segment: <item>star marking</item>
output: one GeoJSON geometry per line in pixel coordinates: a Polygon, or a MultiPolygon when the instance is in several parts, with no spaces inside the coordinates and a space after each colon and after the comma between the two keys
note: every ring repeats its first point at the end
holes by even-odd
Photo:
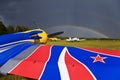
{"type": "Polygon", "coordinates": [[[98,54],[97,56],[93,57],[90,58],[94,59],[93,63],[98,62],[98,61],[104,63],[105,63],[104,59],[108,58],[106,57],[102,57],[98,54]]]}

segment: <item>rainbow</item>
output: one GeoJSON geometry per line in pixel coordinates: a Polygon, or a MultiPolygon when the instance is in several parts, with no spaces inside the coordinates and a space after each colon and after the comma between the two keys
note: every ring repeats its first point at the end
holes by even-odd
{"type": "MultiPolygon", "coordinates": [[[[64,25],[60,26],[52,26],[48,28],[47,29],[47,30],[52,32],[53,31],[59,30],[58,31],[62,30],[69,31],[73,31],[70,33],[66,33],[69,34],[76,33],[79,34],[83,35],[82,34],[84,35],[89,34],[95,35],[101,38],[110,38],[108,36],[104,34],[93,29],[88,28],[83,26],[79,26],[69,25],[64,25]],[[75,31],[77,32],[72,32],[75,31]],[[82,32],[81,33],[81,31],[82,31],[82,32]]],[[[91,35],[91,37],[92,37],[92,36],[91,35]]]]}

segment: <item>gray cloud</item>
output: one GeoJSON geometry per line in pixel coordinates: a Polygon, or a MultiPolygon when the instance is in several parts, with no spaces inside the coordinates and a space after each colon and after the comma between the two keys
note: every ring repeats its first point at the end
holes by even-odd
{"type": "Polygon", "coordinates": [[[45,29],[47,28],[55,26],[71,25],[78,26],[83,26],[87,28],[92,29],[96,31],[104,34],[114,38],[119,38],[120,32],[119,34],[120,26],[120,1],[118,0],[1,0],[0,7],[0,17],[1,15],[4,19],[4,21],[7,25],[12,24],[10,25],[24,24],[28,26],[33,27],[33,21],[34,21],[39,25],[44,25],[41,27],[45,29]]]}

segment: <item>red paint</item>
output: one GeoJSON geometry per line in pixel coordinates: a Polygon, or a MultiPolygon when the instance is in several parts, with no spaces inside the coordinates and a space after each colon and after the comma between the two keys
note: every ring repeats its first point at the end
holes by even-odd
{"type": "Polygon", "coordinates": [[[37,49],[33,54],[24,60],[14,69],[9,73],[11,74],[15,74],[21,76],[32,78],[34,79],[38,79],[42,72],[44,68],[45,64],[49,57],[50,53],[50,46],[48,45],[46,46],[42,46],[37,49]]]}
{"type": "Polygon", "coordinates": [[[65,61],[68,71],[70,79],[71,80],[94,80],[94,79],[90,73],[83,65],[83,64],[77,61],[71,57],[68,53],[69,52],[66,52],[65,57],[65,61]]]}
{"type": "Polygon", "coordinates": [[[104,54],[116,56],[120,56],[120,50],[114,50],[102,49],[89,48],[84,48],[84,49],[96,52],[99,52],[100,54],[104,54]]]}

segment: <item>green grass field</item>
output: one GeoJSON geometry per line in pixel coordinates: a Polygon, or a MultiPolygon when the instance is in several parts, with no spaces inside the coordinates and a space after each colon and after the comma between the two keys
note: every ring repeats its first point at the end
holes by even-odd
{"type": "MultiPolygon", "coordinates": [[[[70,46],[78,47],[85,48],[94,48],[109,49],[120,50],[120,40],[87,40],[79,42],[67,42],[64,40],[61,40],[57,41],[48,41],[48,43],[46,44],[55,45],[70,46]]],[[[26,79],[22,77],[10,75],[6,75],[8,76],[0,76],[0,80],[29,80],[31,79],[26,79]]]]}
{"type": "Polygon", "coordinates": [[[50,41],[46,44],[49,44],[54,45],[52,44],[57,45],[70,46],[72,46],[84,48],[98,48],[107,49],[111,49],[120,50],[120,40],[87,40],[79,42],[66,42],[65,40],[61,40],[59,41],[50,41]]]}

